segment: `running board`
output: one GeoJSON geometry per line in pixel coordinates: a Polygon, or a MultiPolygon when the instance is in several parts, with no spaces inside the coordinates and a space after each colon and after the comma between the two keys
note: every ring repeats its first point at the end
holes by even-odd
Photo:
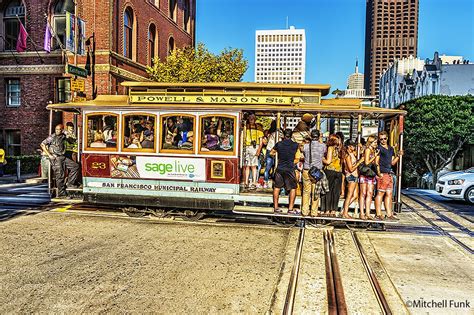
{"type": "Polygon", "coordinates": [[[275,213],[271,207],[260,207],[244,206],[236,205],[234,208],[233,213],[243,215],[250,215],[272,217],[282,217],[286,218],[307,219],[348,222],[370,223],[393,224],[398,224],[398,221],[378,220],[372,220],[350,219],[346,219],[338,217],[316,216],[318,217],[307,216],[292,214],[288,214],[288,209],[282,209],[283,213],[275,213]]]}

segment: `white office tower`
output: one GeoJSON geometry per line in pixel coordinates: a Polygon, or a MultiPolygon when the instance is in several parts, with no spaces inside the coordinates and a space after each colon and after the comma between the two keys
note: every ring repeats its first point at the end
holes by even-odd
{"type": "Polygon", "coordinates": [[[255,82],[266,83],[295,84],[305,83],[306,42],[304,29],[296,29],[293,25],[289,29],[279,30],[264,30],[256,31],[255,58],[255,82]]]}
{"type": "MultiPolygon", "coordinates": [[[[299,84],[305,84],[306,42],[304,29],[296,29],[291,25],[289,29],[277,30],[264,30],[256,31],[255,44],[255,82],[260,83],[299,84]]],[[[300,119],[299,117],[295,118],[288,117],[284,122],[282,119],[282,126],[286,126],[286,128],[294,128],[300,119]]]]}

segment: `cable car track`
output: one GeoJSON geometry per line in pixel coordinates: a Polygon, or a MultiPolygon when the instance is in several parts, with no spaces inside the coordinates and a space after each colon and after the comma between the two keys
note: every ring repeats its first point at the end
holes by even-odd
{"type": "MultiPolygon", "coordinates": [[[[427,222],[436,230],[441,234],[448,237],[467,251],[471,254],[474,254],[474,250],[468,245],[463,242],[449,232],[445,230],[441,227],[435,223],[434,223],[432,219],[425,216],[418,210],[408,204],[404,202],[405,206],[409,208],[409,209],[427,222]]],[[[460,224],[453,220],[439,213],[439,212],[423,203],[410,196],[404,195],[409,199],[413,200],[431,212],[435,214],[443,221],[456,227],[460,224]],[[450,222],[456,222],[454,224],[450,222]],[[447,218],[448,220],[444,219],[447,218]]],[[[471,236],[471,233],[466,233],[465,228],[466,227],[462,227],[465,229],[459,231],[468,234],[466,235],[471,236]]]]}

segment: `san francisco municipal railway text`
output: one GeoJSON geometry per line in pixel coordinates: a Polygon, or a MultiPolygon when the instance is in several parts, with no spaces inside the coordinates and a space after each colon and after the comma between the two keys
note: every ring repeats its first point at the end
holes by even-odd
{"type": "Polygon", "coordinates": [[[140,184],[116,183],[102,183],[102,187],[107,188],[131,189],[138,190],[146,190],[165,191],[188,192],[196,192],[215,193],[217,188],[209,187],[194,187],[184,186],[162,185],[140,184]]]}

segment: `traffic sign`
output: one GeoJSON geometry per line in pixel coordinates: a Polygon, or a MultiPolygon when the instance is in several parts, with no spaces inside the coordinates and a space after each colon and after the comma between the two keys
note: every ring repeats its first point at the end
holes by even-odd
{"type": "Polygon", "coordinates": [[[74,96],[73,102],[84,102],[86,101],[86,97],[84,97],[76,96],[75,98],[74,96]]]}
{"type": "Polygon", "coordinates": [[[88,74],[88,72],[87,70],[73,65],[67,64],[66,67],[66,73],[86,78],[88,74]]]}
{"type": "Polygon", "coordinates": [[[71,91],[77,91],[84,92],[85,90],[85,80],[83,79],[71,79],[71,91]]]}

